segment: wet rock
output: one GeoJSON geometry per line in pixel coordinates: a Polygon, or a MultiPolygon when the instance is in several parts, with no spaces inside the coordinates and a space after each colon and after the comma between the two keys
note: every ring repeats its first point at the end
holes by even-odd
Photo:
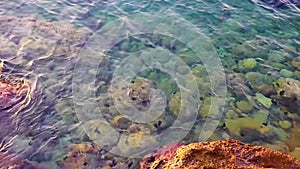
{"type": "Polygon", "coordinates": [[[292,127],[292,123],[291,122],[287,120],[282,120],[284,121],[280,121],[278,122],[280,127],[284,129],[288,129],[292,127]]]}
{"type": "Polygon", "coordinates": [[[283,70],[280,70],[279,74],[283,77],[288,78],[290,78],[294,76],[293,72],[286,69],[281,69],[283,70]]]}
{"type": "Polygon", "coordinates": [[[226,75],[226,79],[228,87],[230,91],[230,93],[233,93],[238,96],[244,96],[245,93],[250,93],[250,89],[245,82],[245,81],[242,77],[242,75],[238,74],[229,73],[226,75]]]}
{"type": "Polygon", "coordinates": [[[273,87],[265,84],[263,84],[257,87],[257,91],[268,97],[275,92],[273,89],[273,87]]]}
{"type": "Polygon", "coordinates": [[[157,168],[162,168],[163,165],[167,162],[171,160],[176,156],[176,152],[178,148],[184,145],[183,143],[172,143],[167,145],[162,148],[161,148],[155,153],[144,158],[144,159],[140,164],[140,169],[157,168]]]}
{"type": "Polygon", "coordinates": [[[31,86],[24,79],[15,77],[5,74],[0,74],[0,110],[3,111],[8,111],[12,113],[17,113],[18,109],[22,109],[22,106],[26,106],[30,100],[30,98],[31,86]],[[14,110],[9,110],[9,109],[13,109],[14,110]]]}
{"type": "Polygon", "coordinates": [[[239,109],[240,110],[245,113],[249,113],[253,110],[254,106],[247,101],[245,100],[241,100],[243,101],[238,101],[236,104],[239,109]]]}
{"type": "Polygon", "coordinates": [[[138,157],[146,154],[142,154],[149,149],[158,145],[159,144],[154,137],[148,134],[145,134],[142,130],[141,132],[133,133],[132,133],[128,135],[121,135],[117,146],[118,146],[118,150],[116,149],[117,153],[118,151],[120,152],[122,156],[133,157],[138,157]]]}
{"type": "MultiPolygon", "coordinates": [[[[20,18],[8,16],[0,16],[0,54],[1,62],[4,61],[4,68],[1,67],[2,71],[0,81],[0,86],[1,92],[0,97],[1,125],[1,143],[6,144],[11,146],[4,147],[11,151],[28,158],[38,159],[42,158],[44,151],[53,145],[54,140],[58,137],[57,126],[61,127],[62,121],[53,106],[59,98],[67,98],[71,96],[71,82],[73,74],[74,63],[78,57],[80,51],[91,33],[90,29],[82,28],[78,28],[69,24],[58,22],[50,22],[46,20],[24,17],[20,18]],[[31,140],[30,145],[21,146],[16,139],[16,135],[24,140],[31,140]],[[42,133],[47,133],[46,136],[42,133]],[[36,155],[38,153],[42,154],[36,155]]],[[[66,109],[67,105],[61,105],[60,110],[69,113],[66,109]]]]}
{"type": "Polygon", "coordinates": [[[268,62],[272,65],[273,62],[277,63],[281,63],[285,61],[285,59],[289,57],[288,53],[287,53],[283,51],[275,50],[271,50],[268,54],[268,62]]]}
{"type": "Polygon", "coordinates": [[[212,97],[206,97],[204,101],[202,106],[201,106],[199,111],[199,115],[204,118],[208,117],[212,117],[214,118],[218,117],[218,115],[222,113],[222,107],[223,107],[225,103],[224,103],[222,98],[212,97]]]}
{"type": "Polygon", "coordinates": [[[91,32],[86,29],[76,29],[74,26],[59,22],[54,22],[52,23],[45,20],[37,20],[34,18],[24,18],[8,17],[2,16],[0,19],[0,27],[1,25],[0,34],[1,34],[0,39],[4,39],[0,45],[5,47],[0,49],[1,58],[7,59],[11,59],[19,63],[23,62],[27,59],[27,62],[37,59],[46,59],[52,56],[69,56],[74,54],[80,50],[80,44],[82,45],[87,38],[87,37],[91,32]],[[6,56],[1,56],[4,54],[6,56]],[[23,61],[20,59],[24,59],[23,61]]]}
{"type": "Polygon", "coordinates": [[[130,125],[130,122],[144,123],[146,125],[154,123],[159,123],[164,124],[166,120],[166,114],[167,112],[166,107],[167,103],[167,99],[163,92],[159,89],[157,87],[152,81],[145,78],[138,77],[130,82],[122,81],[113,82],[110,92],[110,97],[115,101],[109,108],[109,116],[112,116],[111,121],[113,124],[113,126],[119,127],[124,129],[130,125]],[[119,126],[118,123],[118,117],[122,117],[121,120],[127,121],[127,125],[119,126]],[[160,122],[158,121],[163,120],[160,122]]]}
{"type": "Polygon", "coordinates": [[[15,155],[9,154],[5,152],[1,152],[0,155],[0,164],[1,168],[6,169],[46,169],[42,167],[37,165],[37,164],[31,162],[23,159],[15,155]]]}
{"type": "Polygon", "coordinates": [[[295,127],[291,129],[291,133],[290,135],[284,142],[288,147],[291,152],[295,150],[295,148],[300,146],[300,133],[299,128],[300,127],[296,126],[295,127]]]}
{"type": "MultiPolygon", "coordinates": [[[[26,81],[24,79],[12,76],[0,72],[0,113],[1,111],[0,118],[0,139],[2,144],[9,145],[11,140],[15,135],[19,133],[23,133],[24,131],[28,130],[27,127],[23,127],[22,122],[27,124],[26,120],[30,119],[29,114],[26,115],[22,112],[28,108],[31,100],[31,96],[32,88],[30,84],[26,81]],[[20,127],[17,126],[20,125],[20,127]]],[[[7,146],[1,145],[5,147],[7,146]]]]}
{"type": "Polygon", "coordinates": [[[113,87],[111,92],[112,96],[115,100],[115,105],[119,110],[120,112],[125,111],[129,114],[126,115],[132,116],[134,112],[129,110],[135,109],[140,112],[143,112],[148,110],[151,106],[151,104],[154,104],[157,99],[152,97],[154,97],[155,91],[157,91],[157,88],[154,83],[147,79],[138,77],[130,83],[123,81],[119,82],[114,86],[113,87]]]}
{"type": "Polygon", "coordinates": [[[240,57],[244,58],[248,57],[249,58],[255,58],[259,57],[262,58],[266,58],[266,57],[269,52],[269,50],[266,43],[264,41],[260,40],[248,40],[250,41],[246,41],[243,43],[234,47],[232,50],[233,54],[237,57],[240,58],[240,57]]]}
{"type": "Polygon", "coordinates": [[[255,98],[256,101],[261,105],[267,108],[270,108],[272,105],[272,99],[269,98],[260,93],[256,93],[255,98]]]}
{"type": "Polygon", "coordinates": [[[96,164],[100,162],[100,157],[95,156],[99,150],[97,147],[88,143],[82,143],[80,144],[74,144],[69,147],[69,151],[65,158],[60,162],[59,162],[61,167],[65,169],[87,169],[92,167],[90,166],[99,166],[96,164]]]}
{"type": "Polygon", "coordinates": [[[178,116],[180,112],[181,104],[181,97],[179,92],[178,92],[174,94],[173,94],[170,100],[169,105],[174,115],[178,116]]]}
{"type": "Polygon", "coordinates": [[[295,59],[290,62],[290,63],[294,68],[299,69],[300,69],[300,57],[299,57],[295,59]]]}
{"type": "Polygon", "coordinates": [[[254,69],[257,65],[257,61],[253,58],[246,58],[248,59],[244,59],[240,61],[239,60],[238,66],[241,71],[249,71],[247,70],[254,69]]]}
{"type": "Polygon", "coordinates": [[[300,167],[300,162],[294,158],[286,154],[260,146],[254,146],[240,142],[240,141],[230,139],[220,140],[221,141],[208,142],[192,143],[185,146],[176,146],[177,150],[174,156],[174,150],[170,151],[166,150],[159,150],[165,152],[165,156],[161,157],[157,159],[153,155],[144,159],[141,163],[141,169],[152,168],[160,169],[183,168],[190,169],[201,168],[224,169],[232,168],[239,169],[262,169],[267,168],[288,169],[296,169],[300,167]]]}
{"type": "Polygon", "coordinates": [[[242,135],[241,131],[244,129],[254,129],[259,132],[259,133],[263,135],[270,131],[270,128],[264,125],[262,121],[259,121],[261,120],[257,118],[245,117],[244,118],[232,119],[227,119],[225,123],[227,128],[232,135],[237,136],[242,136],[242,135]]]}
{"type": "Polygon", "coordinates": [[[286,110],[292,113],[298,113],[296,114],[300,115],[300,81],[294,79],[288,78],[287,78],[282,81],[281,81],[274,83],[274,87],[276,88],[278,95],[278,99],[280,104],[285,107],[286,110]]]}

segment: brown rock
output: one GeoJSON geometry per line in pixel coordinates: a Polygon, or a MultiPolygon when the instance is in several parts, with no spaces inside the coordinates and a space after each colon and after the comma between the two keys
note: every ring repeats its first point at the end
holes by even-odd
{"type": "Polygon", "coordinates": [[[93,145],[86,143],[82,143],[80,144],[74,144],[70,146],[70,150],[69,154],[63,161],[61,165],[64,166],[61,168],[70,169],[87,169],[90,164],[92,163],[93,159],[96,161],[97,161],[97,157],[92,158],[91,156],[99,151],[99,149],[93,145]]]}
{"type": "MultiPolygon", "coordinates": [[[[223,169],[276,169],[300,169],[300,162],[294,158],[286,154],[267,148],[260,146],[254,146],[230,139],[226,139],[224,140],[216,141],[212,142],[192,143],[182,147],[178,148],[176,152],[176,156],[171,160],[167,161],[164,165],[158,166],[151,165],[148,169],[175,169],[173,168],[180,169],[223,169]]],[[[157,162],[156,160],[151,164],[156,164],[157,162]]]]}
{"type": "Polygon", "coordinates": [[[282,84],[275,83],[275,88],[277,88],[278,96],[279,103],[286,108],[289,112],[294,113],[298,113],[296,114],[300,115],[300,81],[294,79],[288,78],[286,78],[282,84]]]}

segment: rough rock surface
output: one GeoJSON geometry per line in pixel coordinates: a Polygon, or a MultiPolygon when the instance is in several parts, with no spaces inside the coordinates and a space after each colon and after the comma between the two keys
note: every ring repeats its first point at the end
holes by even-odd
{"type": "Polygon", "coordinates": [[[169,144],[160,149],[155,153],[151,155],[144,158],[143,162],[141,162],[140,167],[142,169],[154,168],[158,168],[164,165],[167,161],[171,160],[175,157],[176,153],[176,150],[180,147],[184,145],[183,143],[171,143],[173,144],[169,144]]]}
{"type": "Polygon", "coordinates": [[[226,139],[224,140],[216,141],[212,142],[192,143],[185,146],[179,147],[176,152],[176,156],[170,160],[166,161],[163,161],[162,158],[157,159],[153,158],[152,159],[146,158],[141,164],[141,169],[147,169],[145,168],[154,169],[172,169],[170,168],[183,169],[227,169],[231,168],[234,169],[276,169],[300,169],[300,161],[298,161],[294,158],[286,154],[260,146],[254,146],[230,139],[226,139]],[[145,167],[145,162],[146,163],[151,164],[145,167]]]}

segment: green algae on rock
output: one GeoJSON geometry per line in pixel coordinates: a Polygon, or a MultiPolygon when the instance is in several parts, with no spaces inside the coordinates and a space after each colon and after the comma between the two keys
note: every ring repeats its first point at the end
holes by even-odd
{"type": "Polygon", "coordinates": [[[236,104],[239,109],[243,112],[245,113],[249,113],[253,110],[254,106],[247,101],[243,100],[242,101],[238,101],[236,104]]]}
{"type": "Polygon", "coordinates": [[[225,121],[226,128],[228,129],[230,133],[236,136],[241,136],[241,131],[244,129],[253,129],[257,130],[260,134],[266,134],[269,130],[270,132],[270,128],[264,125],[259,119],[249,117],[245,117],[243,118],[233,119],[229,119],[225,121]]]}
{"type": "Polygon", "coordinates": [[[119,139],[119,141],[117,145],[117,149],[112,150],[112,152],[116,151],[116,152],[120,151],[121,154],[125,156],[134,157],[132,156],[138,157],[142,154],[138,155],[138,154],[148,150],[148,148],[158,146],[159,144],[155,137],[150,135],[150,134],[143,131],[140,131],[136,133],[131,133],[128,135],[121,135],[119,139]]]}
{"type": "Polygon", "coordinates": [[[261,104],[265,107],[268,108],[270,108],[272,105],[272,99],[266,97],[262,94],[260,93],[256,93],[255,99],[261,104]]]}
{"type": "Polygon", "coordinates": [[[176,93],[172,96],[170,101],[169,104],[170,107],[172,112],[173,112],[174,115],[178,116],[180,112],[181,104],[181,99],[180,92],[178,92],[176,93]]]}
{"type": "Polygon", "coordinates": [[[280,121],[277,123],[281,126],[280,127],[284,129],[288,129],[292,127],[292,123],[291,122],[287,120],[282,120],[284,121],[280,121]]]}
{"type": "Polygon", "coordinates": [[[204,101],[202,106],[201,106],[199,110],[199,114],[202,118],[211,117],[213,118],[218,116],[218,115],[222,113],[222,106],[224,106],[222,98],[212,97],[206,97],[204,101]]]}
{"type": "Polygon", "coordinates": [[[253,58],[248,58],[246,59],[240,60],[238,64],[239,65],[239,69],[242,70],[247,70],[255,68],[257,65],[257,61],[253,58]]]}
{"type": "Polygon", "coordinates": [[[294,76],[293,72],[286,69],[281,69],[280,72],[279,72],[282,77],[288,78],[292,78],[294,76]]]}
{"type": "Polygon", "coordinates": [[[288,55],[286,55],[288,54],[282,51],[275,50],[271,50],[268,54],[268,62],[270,63],[277,62],[275,63],[280,63],[285,60],[288,55]]]}
{"type": "Polygon", "coordinates": [[[237,57],[241,57],[243,58],[247,57],[252,58],[265,58],[267,55],[269,51],[269,50],[266,43],[264,41],[260,40],[248,40],[250,41],[245,41],[245,42],[236,46],[232,49],[233,54],[237,56],[237,57]]]}

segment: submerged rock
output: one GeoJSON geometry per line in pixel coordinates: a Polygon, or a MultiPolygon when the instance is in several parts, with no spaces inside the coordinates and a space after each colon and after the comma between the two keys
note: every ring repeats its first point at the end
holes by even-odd
{"type": "Polygon", "coordinates": [[[163,165],[167,162],[171,160],[176,156],[176,152],[178,148],[184,145],[183,143],[173,143],[167,145],[162,148],[161,148],[155,153],[149,156],[145,157],[143,161],[140,164],[140,169],[158,168],[162,168],[163,165]]]}
{"type": "Polygon", "coordinates": [[[12,113],[17,113],[18,110],[22,109],[22,106],[26,106],[30,100],[30,94],[31,88],[29,84],[23,79],[3,74],[0,74],[0,110],[3,111],[9,111],[12,113]]]}
{"type": "Polygon", "coordinates": [[[267,148],[260,146],[254,146],[240,142],[240,141],[229,139],[222,140],[211,142],[193,143],[183,146],[175,146],[169,154],[168,148],[163,148],[158,151],[165,152],[161,158],[155,158],[157,153],[152,156],[146,158],[142,161],[140,165],[141,169],[168,169],[175,168],[196,169],[200,168],[223,169],[233,168],[236,169],[265,169],[269,168],[284,169],[296,169],[300,167],[300,162],[294,158],[286,154],[267,148]],[[175,155],[174,153],[174,149],[177,149],[175,155]],[[168,158],[164,158],[165,155],[168,158]]]}
{"type": "Polygon", "coordinates": [[[1,169],[46,169],[38,165],[28,161],[16,156],[16,155],[9,154],[4,152],[1,152],[0,155],[0,163],[1,169]]]}
{"type": "Polygon", "coordinates": [[[1,150],[6,150],[30,160],[43,161],[47,160],[43,155],[47,153],[52,147],[58,134],[64,136],[62,128],[57,129],[63,124],[58,113],[54,110],[54,106],[60,98],[67,98],[71,96],[72,87],[71,82],[73,74],[74,63],[78,57],[80,51],[91,33],[87,28],[77,28],[72,25],[59,22],[50,22],[46,20],[26,17],[19,18],[11,16],[0,16],[0,56],[1,60],[0,71],[0,125],[1,129],[0,134],[1,150]]]}
{"type": "Polygon", "coordinates": [[[274,87],[275,87],[278,93],[278,99],[280,104],[288,111],[292,113],[298,113],[296,114],[300,115],[300,81],[294,79],[288,78],[287,78],[282,81],[281,81],[274,83],[274,87]]]}
{"type": "Polygon", "coordinates": [[[70,146],[69,149],[70,150],[69,152],[63,160],[59,162],[61,166],[61,168],[70,169],[84,169],[91,168],[87,166],[96,166],[94,163],[100,162],[100,155],[97,159],[97,156],[93,155],[100,151],[98,148],[93,145],[86,143],[83,143],[79,144],[75,144],[70,146]]]}
{"type": "Polygon", "coordinates": [[[32,87],[28,82],[23,79],[12,76],[6,74],[0,73],[0,113],[1,111],[0,118],[0,139],[3,145],[4,144],[2,148],[6,147],[10,139],[7,137],[14,137],[16,133],[21,133],[29,129],[27,129],[22,127],[26,120],[28,120],[28,114],[27,116],[22,112],[29,107],[31,96],[32,87]]]}

